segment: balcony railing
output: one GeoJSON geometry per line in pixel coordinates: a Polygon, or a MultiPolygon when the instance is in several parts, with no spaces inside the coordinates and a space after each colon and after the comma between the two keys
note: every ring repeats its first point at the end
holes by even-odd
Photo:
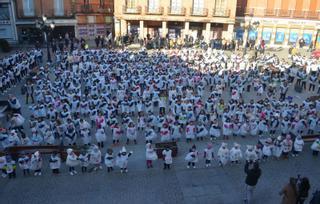
{"type": "Polygon", "coordinates": [[[139,6],[135,7],[131,7],[123,6],[123,13],[128,14],[141,14],[141,7],[139,6]]]}
{"type": "Polygon", "coordinates": [[[111,14],[113,13],[113,9],[111,5],[92,4],[77,4],[76,7],[76,12],[79,13],[89,14],[94,13],[98,13],[111,14]]]}
{"type": "Polygon", "coordinates": [[[147,6],[145,8],[145,13],[149,15],[162,15],[164,10],[163,7],[152,8],[147,6]]]}
{"type": "Polygon", "coordinates": [[[214,9],[213,12],[213,17],[230,17],[230,10],[228,9],[225,10],[221,9],[214,9]]]}
{"type": "MultiPolygon", "coordinates": [[[[320,19],[320,12],[316,11],[311,11],[295,10],[291,10],[271,9],[262,9],[264,10],[259,9],[249,8],[244,9],[246,10],[245,14],[247,15],[256,16],[275,17],[295,18],[310,19],[320,19]]],[[[242,11],[241,7],[239,10],[241,9],[242,11]]]]}
{"type": "Polygon", "coordinates": [[[312,11],[308,11],[310,12],[306,12],[306,16],[305,14],[306,18],[313,19],[319,19],[319,15],[320,13],[318,12],[312,11]]]}
{"type": "Polygon", "coordinates": [[[182,7],[168,7],[168,15],[184,16],[185,16],[186,12],[186,9],[182,7]]]}
{"type": "Polygon", "coordinates": [[[190,14],[193,16],[200,16],[204,17],[208,16],[208,9],[204,8],[191,8],[191,10],[190,14]]]}
{"type": "Polygon", "coordinates": [[[276,11],[275,9],[266,9],[265,12],[265,16],[275,16],[277,12],[276,11]]]}
{"type": "Polygon", "coordinates": [[[292,10],[291,12],[291,16],[292,14],[294,18],[304,18],[305,14],[305,11],[297,10],[292,10]]]}
{"type": "Polygon", "coordinates": [[[280,9],[278,11],[278,16],[283,17],[290,17],[291,10],[290,12],[290,10],[286,10],[280,9]]]}
{"type": "Polygon", "coordinates": [[[54,9],[45,9],[45,11],[43,13],[38,10],[35,10],[33,15],[25,15],[23,9],[19,9],[17,13],[17,18],[20,19],[33,19],[41,17],[43,14],[44,13],[48,18],[62,18],[60,19],[74,18],[74,13],[72,9],[65,9],[61,11],[57,11],[54,9]]]}

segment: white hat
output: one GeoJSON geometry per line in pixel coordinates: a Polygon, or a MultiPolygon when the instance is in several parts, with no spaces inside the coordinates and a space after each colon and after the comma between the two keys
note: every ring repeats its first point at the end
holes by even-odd
{"type": "Polygon", "coordinates": [[[280,140],[278,141],[282,140],[282,136],[278,136],[277,139],[278,140],[280,140]]]}
{"type": "Polygon", "coordinates": [[[272,138],[268,138],[266,141],[267,144],[271,144],[272,142],[272,138]]]}
{"type": "Polygon", "coordinates": [[[69,148],[67,150],[67,154],[71,154],[73,151],[73,149],[69,148]]]}
{"type": "Polygon", "coordinates": [[[251,145],[247,145],[247,149],[249,150],[253,150],[253,146],[251,145]]]}
{"type": "Polygon", "coordinates": [[[236,143],[234,143],[234,147],[238,147],[239,149],[240,145],[241,144],[236,143]]]}
{"type": "Polygon", "coordinates": [[[126,148],[123,146],[121,150],[120,149],[120,153],[126,153],[126,148]]]}
{"type": "Polygon", "coordinates": [[[37,132],[36,128],[32,128],[31,131],[32,133],[36,133],[37,132]]]}
{"type": "Polygon", "coordinates": [[[40,155],[39,151],[37,151],[33,154],[37,157],[41,156],[40,155]]]}
{"type": "Polygon", "coordinates": [[[224,141],[221,145],[221,147],[227,147],[227,143],[224,143],[224,141]]]}

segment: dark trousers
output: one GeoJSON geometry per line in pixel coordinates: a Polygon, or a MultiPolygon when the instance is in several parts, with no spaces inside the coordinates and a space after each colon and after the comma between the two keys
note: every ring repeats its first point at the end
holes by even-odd
{"type": "Polygon", "coordinates": [[[315,84],[310,83],[309,86],[309,91],[312,91],[310,90],[314,91],[315,89],[315,84]]]}
{"type": "Polygon", "coordinates": [[[164,163],[164,169],[170,169],[170,164],[168,164],[164,163]]]}
{"type": "Polygon", "coordinates": [[[27,99],[31,98],[32,102],[33,103],[34,103],[34,99],[33,94],[30,94],[26,93],[26,103],[27,105],[29,100],[27,99]]]}
{"type": "Polygon", "coordinates": [[[30,173],[29,169],[23,169],[23,174],[25,175],[29,175],[30,173]]]}
{"type": "Polygon", "coordinates": [[[52,169],[52,173],[55,174],[59,174],[59,172],[60,174],[59,169],[52,169]]]}
{"type": "Polygon", "coordinates": [[[9,179],[14,178],[16,178],[16,173],[14,169],[13,172],[9,173],[8,172],[9,179]]]}
{"type": "Polygon", "coordinates": [[[195,166],[195,162],[188,162],[188,166],[195,166]]]}

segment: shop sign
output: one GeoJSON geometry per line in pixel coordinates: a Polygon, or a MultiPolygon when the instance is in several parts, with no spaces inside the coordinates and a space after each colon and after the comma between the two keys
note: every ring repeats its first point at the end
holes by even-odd
{"type": "Polygon", "coordinates": [[[270,42],[272,34],[272,29],[263,29],[262,35],[262,39],[266,42],[270,42]]]}
{"type": "Polygon", "coordinates": [[[306,45],[310,45],[312,38],[312,34],[310,33],[305,33],[303,34],[303,38],[304,40],[306,45]]]}
{"type": "Polygon", "coordinates": [[[289,43],[296,43],[298,39],[298,32],[296,31],[290,31],[289,39],[289,43]]]}
{"type": "Polygon", "coordinates": [[[89,24],[88,27],[88,36],[91,37],[95,37],[95,25],[93,24],[89,24]]]}
{"type": "Polygon", "coordinates": [[[277,30],[276,33],[275,39],[275,43],[283,43],[285,38],[285,32],[281,30],[277,30]]]}
{"type": "Polygon", "coordinates": [[[88,35],[88,31],[87,26],[78,26],[78,36],[81,37],[86,37],[88,35]]]}
{"type": "Polygon", "coordinates": [[[236,39],[238,40],[242,40],[244,35],[244,29],[240,27],[236,29],[236,39]]]}
{"type": "Polygon", "coordinates": [[[105,25],[96,25],[96,35],[106,35],[106,29],[105,25]]]}
{"type": "Polygon", "coordinates": [[[257,30],[250,30],[249,33],[249,40],[256,40],[257,38],[258,33],[257,30]]]}

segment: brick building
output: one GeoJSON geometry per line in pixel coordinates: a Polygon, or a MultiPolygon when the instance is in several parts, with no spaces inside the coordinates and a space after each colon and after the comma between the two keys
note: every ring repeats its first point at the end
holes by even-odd
{"type": "Polygon", "coordinates": [[[16,19],[16,24],[18,35],[19,41],[29,40],[29,41],[36,37],[39,32],[35,27],[35,23],[42,15],[46,15],[49,22],[55,21],[55,28],[53,34],[56,38],[60,35],[63,36],[67,33],[72,36],[74,35],[75,25],[76,24],[73,0],[13,0],[15,5],[16,19]]]}
{"type": "Polygon", "coordinates": [[[184,37],[187,35],[191,36],[195,38],[202,37],[207,41],[214,38],[226,38],[231,39],[233,36],[233,31],[235,22],[236,4],[236,0],[117,0],[114,2],[115,31],[116,36],[130,34],[136,35],[140,38],[145,38],[148,34],[152,37],[157,35],[163,37],[168,36],[169,38],[184,37]]]}
{"type": "Polygon", "coordinates": [[[15,24],[14,12],[14,8],[11,0],[0,0],[0,38],[8,40],[11,43],[16,43],[17,41],[17,34],[15,24]]]}
{"type": "Polygon", "coordinates": [[[318,47],[320,44],[319,32],[320,24],[320,0],[241,0],[237,0],[237,14],[235,30],[237,38],[245,37],[249,34],[249,38],[259,39],[264,39],[267,44],[278,46],[289,46],[294,44],[302,38],[305,40],[306,45],[317,42],[318,47]],[[258,29],[249,31],[243,29],[241,23],[245,22],[247,24],[258,20],[259,24],[258,29]]]}
{"type": "Polygon", "coordinates": [[[77,22],[76,27],[76,36],[79,38],[92,39],[96,36],[99,35],[103,36],[109,33],[113,33],[113,13],[114,9],[113,0],[87,0],[83,1],[76,1],[75,7],[76,9],[76,18],[77,22]]]}

